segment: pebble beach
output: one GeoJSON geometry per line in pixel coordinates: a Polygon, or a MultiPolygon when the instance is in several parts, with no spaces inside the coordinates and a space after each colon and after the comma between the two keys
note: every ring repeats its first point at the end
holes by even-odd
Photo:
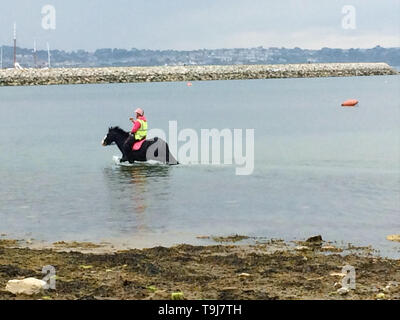
{"type": "Polygon", "coordinates": [[[180,245],[172,247],[157,247],[140,250],[136,249],[102,251],[101,245],[90,243],[55,243],[52,248],[31,249],[12,240],[0,240],[0,300],[28,299],[39,300],[113,300],[117,299],[154,300],[187,299],[192,300],[243,300],[309,299],[344,300],[396,300],[400,298],[400,277],[398,260],[384,258],[374,255],[370,248],[348,246],[343,248],[334,244],[324,242],[320,236],[312,237],[295,245],[278,240],[272,240],[261,243],[249,245],[240,244],[242,237],[237,236],[229,238],[220,238],[215,245],[203,246],[180,245]],[[31,277],[42,279],[42,267],[49,264],[55,268],[56,290],[42,290],[35,293],[23,294],[8,289],[9,280],[31,277]],[[356,274],[356,288],[343,287],[343,268],[347,265],[354,266],[356,274]]]}

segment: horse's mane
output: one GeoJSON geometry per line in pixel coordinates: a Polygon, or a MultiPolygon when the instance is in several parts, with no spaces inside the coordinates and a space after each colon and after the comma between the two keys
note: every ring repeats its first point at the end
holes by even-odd
{"type": "Polygon", "coordinates": [[[110,126],[109,131],[112,131],[122,135],[123,133],[123,135],[127,135],[129,133],[125,131],[118,126],[115,127],[111,127],[110,126]]]}

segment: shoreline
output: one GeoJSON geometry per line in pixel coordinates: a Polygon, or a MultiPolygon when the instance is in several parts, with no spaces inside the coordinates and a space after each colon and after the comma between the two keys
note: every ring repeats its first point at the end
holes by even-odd
{"type": "Polygon", "coordinates": [[[385,63],[316,63],[312,64],[287,64],[265,65],[219,65],[197,66],[161,66],[139,67],[112,67],[90,68],[65,68],[43,69],[25,69],[21,70],[11,69],[0,70],[0,86],[23,86],[46,85],[79,84],[122,83],[165,82],[194,81],[226,80],[266,79],[289,78],[341,77],[385,75],[398,75],[397,71],[385,63]]]}
{"type": "Polygon", "coordinates": [[[156,247],[144,249],[112,250],[106,252],[98,251],[102,244],[54,242],[54,248],[35,249],[21,246],[14,240],[0,239],[0,300],[17,299],[69,300],[80,299],[97,299],[101,300],[118,299],[171,300],[173,293],[181,292],[184,299],[250,300],[285,299],[400,299],[400,260],[374,256],[371,247],[352,247],[342,248],[322,240],[318,235],[292,245],[281,240],[272,239],[259,244],[239,244],[247,237],[235,236],[226,238],[218,238],[217,244],[200,246],[183,244],[170,247],[156,247]],[[44,276],[40,270],[50,264],[56,268],[56,289],[43,291],[33,295],[15,295],[5,290],[8,280],[34,277],[41,280],[44,276]],[[346,265],[354,266],[356,274],[356,289],[341,290],[341,281],[344,276],[342,269],[346,265]]]}

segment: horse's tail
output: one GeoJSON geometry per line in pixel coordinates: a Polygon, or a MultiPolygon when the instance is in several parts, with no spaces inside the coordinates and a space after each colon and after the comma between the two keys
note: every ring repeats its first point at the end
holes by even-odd
{"type": "Polygon", "coordinates": [[[179,164],[178,162],[171,153],[169,147],[168,143],[162,139],[156,137],[151,141],[149,141],[150,145],[146,149],[151,153],[149,154],[146,153],[146,158],[148,159],[152,159],[157,160],[170,165],[174,165],[179,164]]]}
{"type": "Polygon", "coordinates": [[[170,165],[175,165],[179,164],[179,163],[170,152],[168,143],[166,142],[165,141],[166,147],[166,163],[170,165]]]}

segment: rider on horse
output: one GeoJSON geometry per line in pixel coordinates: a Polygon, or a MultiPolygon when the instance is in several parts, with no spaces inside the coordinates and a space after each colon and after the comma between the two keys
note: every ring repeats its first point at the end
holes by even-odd
{"type": "Polygon", "coordinates": [[[135,110],[136,116],[136,120],[132,118],[129,119],[133,122],[133,127],[128,138],[126,140],[124,144],[124,154],[120,162],[127,161],[127,157],[132,151],[133,150],[137,150],[134,147],[136,143],[146,139],[147,133],[147,120],[145,116],[144,117],[144,112],[142,108],[138,108],[135,110]]]}

